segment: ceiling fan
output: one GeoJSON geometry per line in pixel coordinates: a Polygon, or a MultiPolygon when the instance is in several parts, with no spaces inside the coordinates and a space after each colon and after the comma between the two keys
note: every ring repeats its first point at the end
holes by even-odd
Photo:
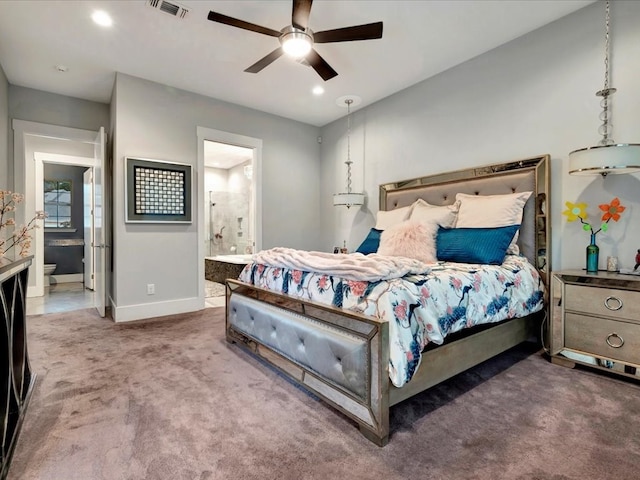
{"type": "Polygon", "coordinates": [[[379,22],[316,32],[308,28],[308,21],[313,0],[293,0],[292,15],[292,23],[279,31],[237,19],[212,11],[208,14],[208,20],[278,38],[282,45],[243,71],[256,74],[285,53],[295,58],[302,58],[326,81],[339,74],[313,49],[313,43],[330,43],[362,40],[377,39],[382,37],[383,23],[379,22]]]}

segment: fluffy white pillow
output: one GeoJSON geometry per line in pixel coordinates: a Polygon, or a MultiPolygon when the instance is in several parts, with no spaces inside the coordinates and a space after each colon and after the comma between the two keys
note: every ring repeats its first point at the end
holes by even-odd
{"type": "MultiPolygon", "coordinates": [[[[530,191],[499,195],[473,195],[458,193],[456,197],[459,207],[455,228],[466,228],[499,227],[517,224],[521,225],[524,205],[533,192],[530,191]]],[[[519,254],[519,249],[516,243],[519,233],[517,232],[506,252],[512,254],[519,254]]]]}
{"type": "Polygon", "coordinates": [[[438,206],[432,205],[419,198],[414,204],[409,219],[413,221],[418,221],[429,224],[434,223],[445,228],[450,228],[455,225],[458,209],[457,203],[445,206],[438,206]]]}
{"type": "Polygon", "coordinates": [[[409,218],[413,205],[409,206],[397,208],[392,210],[384,211],[382,210],[378,212],[376,219],[376,223],[375,228],[379,230],[385,230],[406,220],[409,218]]]}
{"type": "Polygon", "coordinates": [[[381,235],[379,248],[377,252],[379,255],[400,256],[415,259],[427,263],[434,263],[437,261],[436,256],[436,245],[435,240],[438,227],[438,223],[431,223],[429,224],[418,221],[409,220],[398,224],[383,231],[381,235]]]}

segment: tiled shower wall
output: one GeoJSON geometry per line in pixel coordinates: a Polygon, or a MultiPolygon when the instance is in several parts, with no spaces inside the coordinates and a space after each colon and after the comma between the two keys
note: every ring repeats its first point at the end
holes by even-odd
{"type": "Polygon", "coordinates": [[[205,252],[207,256],[251,253],[253,241],[251,210],[251,182],[243,173],[243,165],[229,170],[210,168],[205,168],[205,197],[204,201],[205,211],[205,252]]]}

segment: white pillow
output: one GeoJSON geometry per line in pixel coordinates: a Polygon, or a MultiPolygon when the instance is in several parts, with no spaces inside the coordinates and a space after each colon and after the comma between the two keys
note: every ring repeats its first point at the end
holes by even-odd
{"type": "Polygon", "coordinates": [[[436,253],[436,235],[438,228],[437,222],[428,224],[418,221],[409,220],[398,224],[387,229],[382,232],[380,240],[380,244],[377,252],[379,255],[400,256],[415,259],[427,263],[433,263],[437,262],[436,253]]]}
{"type": "MultiPolygon", "coordinates": [[[[499,227],[517,224],[521,225],[524,205],[533,192],[530,191],[499,195],[473,195],[458,193],[456,197],[459,207],[455,228],[474,228],[499,227]]],[[[510,254],[519,254],[519,249],[516,243],[519,233],[517,232],[506,252],[510,254]]]]}
{"type": "Polygon", "coordinates": [[[421,199],[420,199],[413,203],[413,210],[411,211],[410,220],[419,221],[423,223],[434,223],[445,228],[452,228],[456,222],[458,207],[457,203],[445,206],[436,206],[428,203],[421,199]]]}
{"type": "Polygon", "coordinates": [[[413,205],[410,206],[402,207],[391,210],[385,211],[382,210],[378,212],[376,219],[376,224],[375,228],[379,230],[385,230],[406,220],[409,218],[413,205]]]}

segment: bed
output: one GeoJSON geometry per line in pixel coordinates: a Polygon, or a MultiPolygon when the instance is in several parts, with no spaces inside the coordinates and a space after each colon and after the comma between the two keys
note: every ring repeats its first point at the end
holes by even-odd
{"type": "MultiPolygon", "coordinates": [[[[474,202],[497,197],[521,199],[517,247],[510,243],[503,264],[486,266],[489,274],[499,278],[515,296],[512,305],[505,301],[495,308],[490,300],[473,305],[465,295],[472,288],[479,291],[490,287],[483,279],[463,290],[455,275],[479,278],[479,265],[454,262],[418,262],[425,271],[411,270],[415,265],[401,264],[409,269],[407,275],[355,283],[322,273],[259,263],[259,255],[245,269],[239,278],[226,281],[226,340],[252,352],[355,421],[366,438],[381,446],[389,442],[389,408],[540,333],[542,320],[547,314],[547,273],[550,269],[550,222],[544,206],[549,199],[549,156],[543,155],[517,161],[443,173],[380,186],[379,221],[415,212],[419,203],[435,208],[456,208],[457,221],[462,220],[461,200],[474,202]],[[417,320],[430,290],[429,281],[448,285],[444,295],[458,294],[459,304],[465,306],[450,322],[441,315],[433,325],[447,331],[434,332],[434,328],[417,320]],[[420,302],[395,296],[408,288],[422,291],[420,302]],[[398,319],[398,312],[415,322],[404,325],[398,319]],[[395,321],[384,315],[389,309],[394,311],[395,321]],[[324,298],[326,291],[335,292],[329,300],[324,298]],[[412,335],[403,341],[398,332],[412,335]],[[290,292],[285,285],[299,286],[290,292]],[[286,287],[277,290],[274,282],[286,287]],[[331,280],[331,290],[325,283],[331,280]]],[[[440,229],[436,235],[455,233],[466,229],[440,229]]],[[[379,247],[381,251],[389,245],[389,233],[379,247]]],[[[505,227],[488,225],[489,234],[505,227]]],[[[455,313],[457,306],[446,311],[455,313]]]]}

